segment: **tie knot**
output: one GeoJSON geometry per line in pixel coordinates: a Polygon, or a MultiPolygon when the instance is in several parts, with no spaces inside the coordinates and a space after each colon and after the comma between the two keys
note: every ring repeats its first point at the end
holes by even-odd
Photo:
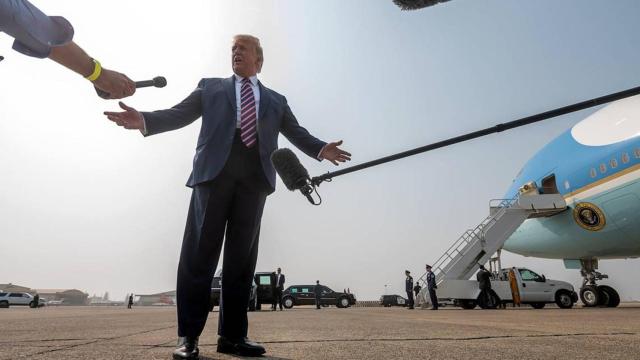
{"type": "Polygon", "coordinates": [[[249,78],[244,78],[246,79],[243,79],[242,83],[243,87],[245,85],[251,85],[251,80],[249,78]]]}

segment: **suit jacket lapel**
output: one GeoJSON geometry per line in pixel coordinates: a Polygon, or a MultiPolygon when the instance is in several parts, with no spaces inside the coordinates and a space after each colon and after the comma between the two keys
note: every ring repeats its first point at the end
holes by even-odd
{"type": "Polygon", "coordinates": [[[259,106],[258,125],[264,119],[264,115],[270,103],[270,95],[268,90],[260,81],[258,82],[260,89],[260,101],[259,106]]]}
{"type": "Polygon", "coordinates": [[[232,75],[231,77],[224,80],[223,82],[223,86],[227,95],[227,97],[234,111],[234,115],[236,110],[237,105],[236,103],[235,82],[235,76],[232,75]]]}

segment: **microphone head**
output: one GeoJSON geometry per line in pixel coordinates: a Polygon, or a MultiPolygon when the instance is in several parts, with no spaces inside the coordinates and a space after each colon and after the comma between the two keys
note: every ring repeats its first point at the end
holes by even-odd
{"type": "Polygon", "coordinates": [[[300,189],[306,185],[309,178],[309,173],[302,165],[295,154],[290,149],[282,148],[273,152],[271,156],[272,164],[287,188],[292,191],[300,189]]]}
{"type": "Polygon", "coordinates": [[[4,57],[2,56],[0,56],[0,61],[4,60],[4,57]]]}
{"type": "Polygon", "coordinates": [[[446,2],[450,0],[393,0],[393,2],[403,10],[416,10],[435,5],[439,3],[446,2]]]}
{"type": "Polygon", "coordinates": [[[160,76],[153,78],[153,86],[156,87],[161,88],[166,86],[167,84],[166,78],[162,77],[163,76],[160,76]]]}

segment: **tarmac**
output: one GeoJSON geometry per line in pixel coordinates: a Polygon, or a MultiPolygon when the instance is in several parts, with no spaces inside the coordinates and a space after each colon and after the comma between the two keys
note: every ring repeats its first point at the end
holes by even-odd
{"type": "MultiPolygon", "coordinates": [[[[250,338],[263,344],[267,349],[266,359],[580,359],[588,358],[627,359],[640,358],[640,303],[623,304],[618,308],[576,308],[565,310],[552,307],[536,310],[527,307],[502,310],[465,310],[448,307],[437,311],[397,308],[364,308],[354,307],[346,309],[301,307],[283,311],[257,311],[249,314],[250,338]]],[[[0,310],[0,359],[170,359],[176,340],[176,319],[174,307],[138,307],[128,310],[124,307],[59,307],[35,309],[16,307],[0,310]]],[[[236,359],[240,358],[216,353],[217,312],[212,312],[200,342],[201,359],[236,359]]]]}

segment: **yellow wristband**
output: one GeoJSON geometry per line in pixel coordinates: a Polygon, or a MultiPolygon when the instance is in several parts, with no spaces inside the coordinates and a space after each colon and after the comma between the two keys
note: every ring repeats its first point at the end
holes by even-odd
{"type": "Polygon", "coordinates": [[[99,78],[100,74],[101,76],[102,68],[100,62],[94,59],[92,59],[95,65],[94,70],[92,74],[86,77],[86,79],[93,82],[94,81],[99,78]]]}

